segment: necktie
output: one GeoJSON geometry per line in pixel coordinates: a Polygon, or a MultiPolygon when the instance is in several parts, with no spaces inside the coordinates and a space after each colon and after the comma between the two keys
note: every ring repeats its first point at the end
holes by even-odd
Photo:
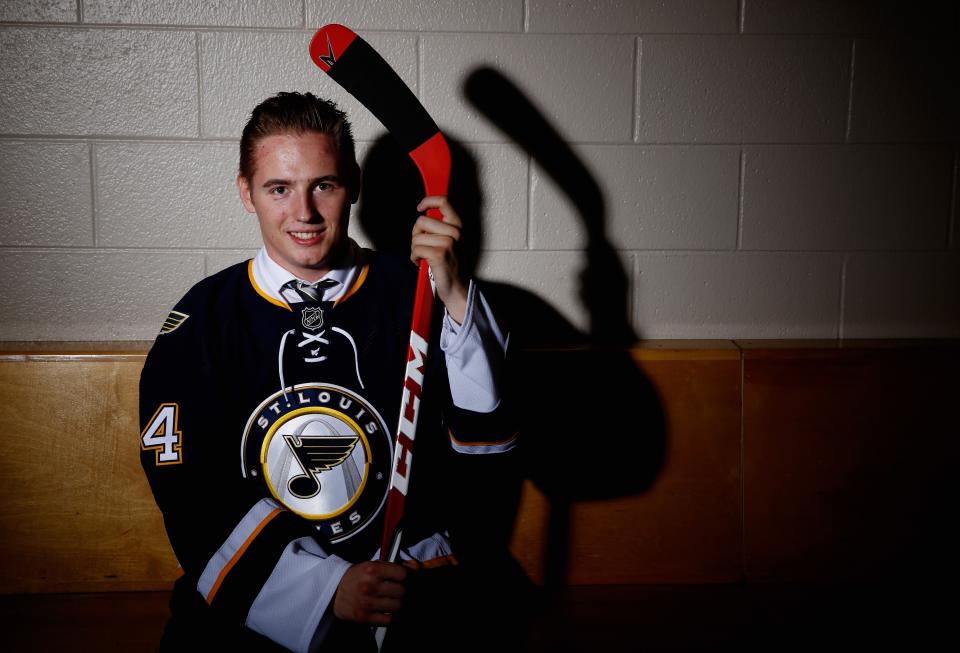
{"type": "Polygon", "coordinates": [[[306,284],[297,280],[290,280],[282,286],[281,290],[288,289],[294,292],[305,302],[319,302],[323,300],[324,293],[328,289],[338,285],[338,282],[331,279],[323,279],[314,284],[306,284]]]}

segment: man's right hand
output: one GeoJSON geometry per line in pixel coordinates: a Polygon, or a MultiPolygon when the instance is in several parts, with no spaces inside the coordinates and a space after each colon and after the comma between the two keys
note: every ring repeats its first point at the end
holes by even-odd
{"type": "Polygon", "coordinates": [[[355,564],[347,570],[340,582],[334,598],[334,615],[339,619],[377,626],[385,626],[391,623],[393,614],[400,609],[405,591],[404,584],[408,571],[403,565],[378,561],[372,561],[355,564]]]}

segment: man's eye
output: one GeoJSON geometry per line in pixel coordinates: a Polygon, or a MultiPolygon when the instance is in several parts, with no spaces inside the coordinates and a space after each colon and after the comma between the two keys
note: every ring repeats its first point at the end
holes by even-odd
{"type": "Polygon", "coordinates": [[[274,195],[281,196],[287,193],[287,188],[282,186],[275,186],[269,190],[269,193],[274,195]]]}
{"type": "Polygon", "coordinates": [[[332,190],[336,187],[332,183],[326,182],[320,182],[314,189],[321,192],[327,192],[332,190]]]}

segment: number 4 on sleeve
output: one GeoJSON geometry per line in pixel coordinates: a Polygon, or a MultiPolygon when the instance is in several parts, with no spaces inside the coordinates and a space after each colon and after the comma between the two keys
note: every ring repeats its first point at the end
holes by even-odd
{"type": "Polygon", "coordinates": [[[145,451],[152,450],[156,451],[156,462],[158,466],[165,465],[180,464],[182,460],[181,447],[181,439],[182,435],[178,428],[178,416],[179,408],[176,403],[162,403],[141,433],[141,448],[145,451]]]}

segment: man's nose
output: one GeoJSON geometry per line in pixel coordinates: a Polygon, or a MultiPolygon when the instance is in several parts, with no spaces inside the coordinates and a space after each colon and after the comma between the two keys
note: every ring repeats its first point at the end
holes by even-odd
{"type": "Polygon", "coordinates": [[[308,191],[301,194],[298,208],[299,214],[299,221],[308,222],[318,219],[320,215],[314,202],[313,193],[308,191]]]}

